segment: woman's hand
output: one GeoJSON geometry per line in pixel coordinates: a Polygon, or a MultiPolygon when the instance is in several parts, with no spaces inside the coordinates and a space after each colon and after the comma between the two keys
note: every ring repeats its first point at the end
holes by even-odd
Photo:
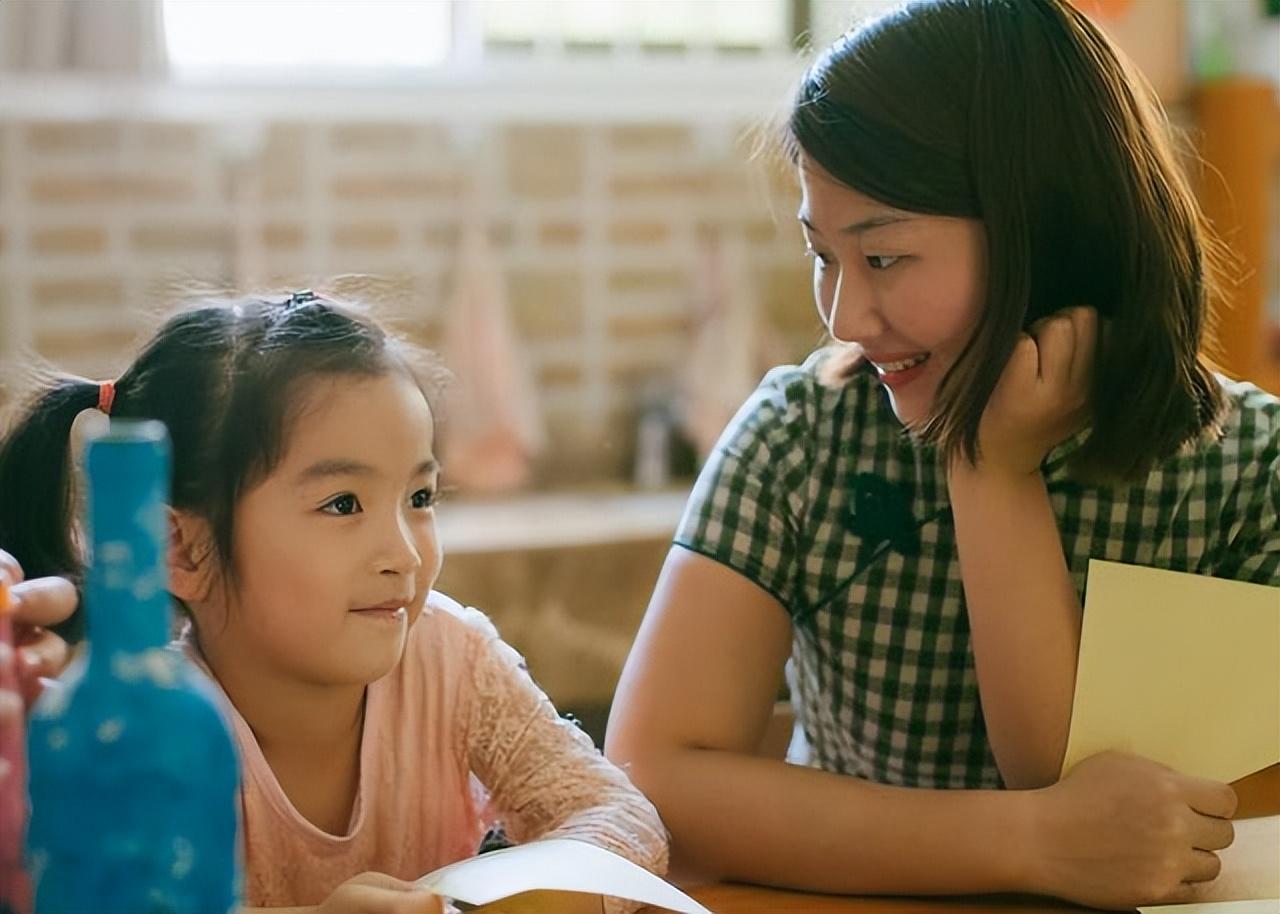
{"type": "Polygon", "coordinates": [[[1216,853],[1232,844],[1235,830],[1229,819],[1236,807],[1236,795],[1228,785],[1185,775],[1138,756],[1107,752],[1085,759],[1057,784],[1037,792],[1033,852],[1036,870],[1029,883],[1033,890],[1099,908],[1128,909],[1139,905],[1180,903],[1195,899],[1200,884],[1216,879],[1221,865],[1216,853]]]}
{"type": "Polygon", "coordinates": [[[1034,474],[1049,451],[1083,426],[1087,416],[1097,332],[1097,312],[1091,307],[1077,307],[1060,311],[1034,324],[1028,334],[1022,334],[985,408],[980,427],[978,469],[1002,469],[1017,474],[1034,474]]]}
{"type": "Polygon", "coordinates": [[[366,872],[347,880],[335,889],[326,900],[314,909],[315,914],[443,914],[443,900],[432,893],[419,889],[413,884],[382,873],[366,872]]]}
{"type": "Polygon", "coordinates": [[[21,713],[24,705],[29,707],[39,695],[43,686],[42,680],[58,676],[68,661],[67,643],[44,627],[66,620],[75,609],[78,601],[74,585],[61,578],[50,577],[25,581],[22,568],[12,556],[0,549],[0,582],[8,592],[8,608],[0,607],[0,611],[13,613],[15,652],[0,644],[0,665],[7,669],[16,666],[20,696],[0,691],[0,719],[7,719],[21,713]]]}

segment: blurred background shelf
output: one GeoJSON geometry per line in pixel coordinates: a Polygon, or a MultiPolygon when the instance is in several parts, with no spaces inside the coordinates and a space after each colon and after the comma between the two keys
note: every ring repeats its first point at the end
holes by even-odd
{"type": "Polygon", "coordinates": [[[663,540],[671,539],[688,496],[688,488],[649,493],[607,490],[515,494],[486,500],[462,499],[444,502],[437,512],[437,530],[449,557],[520,551],[528,551],[663,540]]]}
{"type": "Polygon", "coordinates": [[[646,607],[687,496],[687,488],[653,493],[613,491],[514,495],[496,501],[445,500],[437,511],[437,527],[446,556],[437,588],[488,613],[506,639],[523,651],[532,673],[562,711],[573,714],[594,738],[601,740],[615,685],[646,607]]]}

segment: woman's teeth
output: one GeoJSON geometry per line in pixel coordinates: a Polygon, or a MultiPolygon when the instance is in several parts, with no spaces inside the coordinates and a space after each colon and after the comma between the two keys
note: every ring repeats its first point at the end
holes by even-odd
{"type": "Polygon", "coordinates": [[[884,363],[875,363],[877,368],[881,374],[889,374],[904,371],[921,363],[929,357],[929,353],[925,353],[907,359],[884,363]]]}

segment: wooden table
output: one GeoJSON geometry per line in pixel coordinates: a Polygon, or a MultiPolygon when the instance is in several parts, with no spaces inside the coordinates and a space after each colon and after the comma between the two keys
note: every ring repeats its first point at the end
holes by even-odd
{"type": "MultiPolygon", "coordinates": [[[[715,885],[688,889],[688,893],[716,914],[1060,914],[1090,910],[1054,900],[1034,897],[909,898],[826,896],[773,890],[755,886],[735,885],[715,885]]],[[[653,914],[659,914],[658,909],[648,909],[653,914]]]]}
{"type": "MultiPolygon", "coordinates": [[[[818,895],[774,890],[755,886],[720,884],[686,887],[685,891],[716,914],[1059,914],[1092,910],[1052,899],[1029,896],[1011,897],[1001,896],[954,898],[853,897],[818,895]]],[[[1240,803],[1237,818],[1269,816],[1280,814],[1280,764],[1234,783],[1240,803]]],[[[659,909],[646,909],[645,914],[660,914],[659,909]]]]}

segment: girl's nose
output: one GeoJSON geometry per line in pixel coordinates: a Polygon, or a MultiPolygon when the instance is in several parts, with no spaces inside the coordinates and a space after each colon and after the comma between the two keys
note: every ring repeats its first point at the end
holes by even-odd
{"type": "Polygon", "coordinates": [[[422,558],[414,538],[413,533],[402,513],[397,512],[394,526],[390,531],[379,556],[379,571],[386,574],[413,575],[422,564],[422,558]]]}

